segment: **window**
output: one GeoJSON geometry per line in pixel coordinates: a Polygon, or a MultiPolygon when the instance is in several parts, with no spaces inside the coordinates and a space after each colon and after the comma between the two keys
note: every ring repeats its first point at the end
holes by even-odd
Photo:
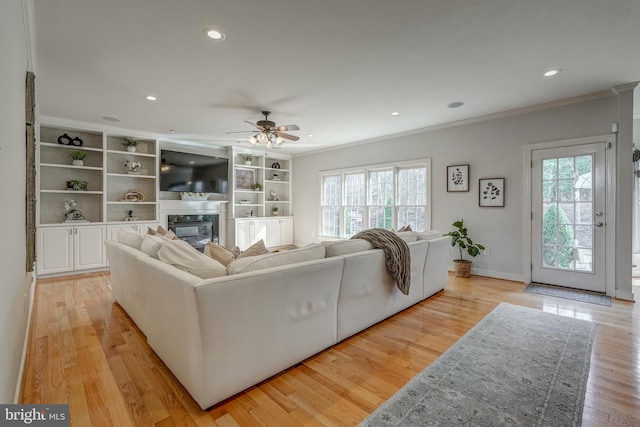
{"type": "Polygon", "coordinates": [[[365,182],[365,172],[358,172],[354,173],[344,173],[344,192],[345,196],[344,205],[344,215],[345,219],[344,224],[344,233],[345,237],[350,237],[365,229],[365,191],[366,187],[365,182]]]}
{"type": "Polygon", "coordinates": [[[332,176],[324,176],[322,180],[322,199],[321,203],[322,209],[322,230],[321,234],[325,236],[339,236],[340,232],[340,219],[341,193],[342,179],[341,175],[334,175],[332,176]]]}
{"type": "Polygon", "coordinates": [[[428,207],[430,203],[429,187],[430,173],[430,159],[417,162],[405,163],[398,165],[379,165],[352,170],[330,171],[321,174],[321,235],[327,237],[339,237],[348,238],[367,228],[375,228],[396,229],[409,224],[414,231],[425,231],[431,226],[428,207]]]}

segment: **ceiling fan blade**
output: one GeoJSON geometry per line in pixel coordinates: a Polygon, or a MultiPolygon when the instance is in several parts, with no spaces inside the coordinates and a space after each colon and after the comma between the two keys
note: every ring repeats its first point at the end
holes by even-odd
{"type": "Polygon", "coordinates": [[[290,131],[297,130],[301,129],[296,125],[292,124],[291,125],[277,126],[275,130],[280,131],[290,131]]]}
{"type": "Polygon", "coordinates": [[[280,132],[276,132],[277,135],[283,138],[293,141],[298,141],[299,139],[299,137],[297,136],[284,133],[280,132]]]}
{"type": "Polygon", "coordinates": [[[257,128],[258,129],[262,130],[262,127],[261,127],[255,123],[245,120],[244,122],[253,126],[257,128]]]}
{"type": "Polygon", "coordinates": [[[226,134],[243,133],[254,133],[257,131],[251,130],[247,130],[243,131],[236,131],[226,132],[226,134]]]}

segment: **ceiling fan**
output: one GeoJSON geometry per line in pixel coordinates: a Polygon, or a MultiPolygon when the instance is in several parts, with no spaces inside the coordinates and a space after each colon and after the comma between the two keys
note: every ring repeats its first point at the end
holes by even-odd
{"type": "Polygon", "coordinates": [[[270,111],[261,111],[264,116],[264,120],[260,120],[255,123],[248,121],[244,121],[258,129],[255,130],[228,132],[226,134],[251,132],[254,133],[248,140],[252,145],[262,144],[266,147],[279,146],[287,140],[298,141],[300,137],[283,132],[286,131],[300,130],[297,125],[289,125],[279,126],[273,121],[269,120],[270,111]]]}

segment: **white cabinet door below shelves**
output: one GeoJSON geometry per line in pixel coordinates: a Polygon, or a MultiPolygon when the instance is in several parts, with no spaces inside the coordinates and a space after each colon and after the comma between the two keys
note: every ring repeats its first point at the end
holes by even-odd
{"type": "Polygon", "coordinates": [[[73,227],[58,227],[60,228],[37,229],[37,271],[41,274],[45,274],[63,272],[69,271],[73,269],[73,227]]]}
{"type": "Polygon", "coordinates": [[[273,247],[284,246],[293,244],[293,218],[271,218],[267,220],[267,234],[266,247],[273,247]]]}
{"type": "Polygon", "coordinates": [[[38,228],[37,233],[37,252],[36,265],[37,273],[42,275],[105,267],[106,263],[106,255],[104,245],[106,230],[105,225],[95,226],[38,228]]]}
{"type": "Polygon", "coordinates": [[[240,250],[244,250],[260,240],[266,241],[267,228],[267,224],[266,220],[259,219],[261,220],[244,220],[236,221],[236,244],[240,250]]]}
{"type": "Polygon", "coordinates": [[[85,227],[76,227],[73,234],[74,240],[74,269],[78,270],[83,269],[99,268],[106,265],[106,256],[104,243],[106,231],[104,226],[87,226],[85,227]]]}

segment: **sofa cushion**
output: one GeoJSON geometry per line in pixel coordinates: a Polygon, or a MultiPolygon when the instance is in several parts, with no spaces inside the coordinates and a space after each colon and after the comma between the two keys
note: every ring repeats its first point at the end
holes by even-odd
{"type": "Polygon", "coordinates": [[[157,254],[159,260],[172,265],[179,269],[190,273],[203,279],[223,276],[227,274],[225,266],[219,262],[201,253],[186,242],[181,240],[168,240],[163,243],[157,254]]]}
{"type": "Polygon", "coordinates": [[[409,242],[413,242],[417,240],[417,233],[416,233],[412,231],[403,231],[401,232],[397,232],[396,234],[406,242],[409,243],[409,242]]]}
{"type": "Polygon", "coordinates": [[[228,275],[259,270],[314,260],[325,258],[326,250],[324,246],[320,244],[314,243],[301,248],[281,252],[242,258],[237,259],[227,267],[228,275]]]}
{"type": "Polygon", "coordinates": [[[326,257],[331,257],[369,250],[375,248],[367,240],[361,239],[353,239],[349,240],[327,241],[320,242],[326,249],[326,257]]]}
{"type": "Polygon", "coordinates": [[[239,259],[247,257],[251,257],[261,255],[269,254],[270,252],[266,248],[262,239],[255,243],[237,256],[236,258],[239,259]]]}
{"type": "Polygon", "coordinates": [[[429,231],[418,233],[417,234],[417,239],[420,240],[430,240],[442,237],[444,233],[434,230],[431,231],[429,231]]]}
{"type": "Polygon", "coordinates": [[[157,259],[158,255],[157,254],[163,243],[169,241],[169,240],[157,235],[153,235],[147,234],[143,238],[140,248],[141,251],[150,256],[157,259]]]}
{"type": "Polygon", "coordinates": [[[143,236],[132,229],[128,227],[123,227],[118,230],[117,235],[117,241],[130,247],[140,250],[142,241],[143,241],[143,236]]]}
{"type": "Polygon", "coordinates": [[[237,246],[230,250],[222,246],[216,244],[210,241],[204,248],[204,254],[226,266],[227,266],[232,262],[240,255],[240,251],[237,246]]]}

